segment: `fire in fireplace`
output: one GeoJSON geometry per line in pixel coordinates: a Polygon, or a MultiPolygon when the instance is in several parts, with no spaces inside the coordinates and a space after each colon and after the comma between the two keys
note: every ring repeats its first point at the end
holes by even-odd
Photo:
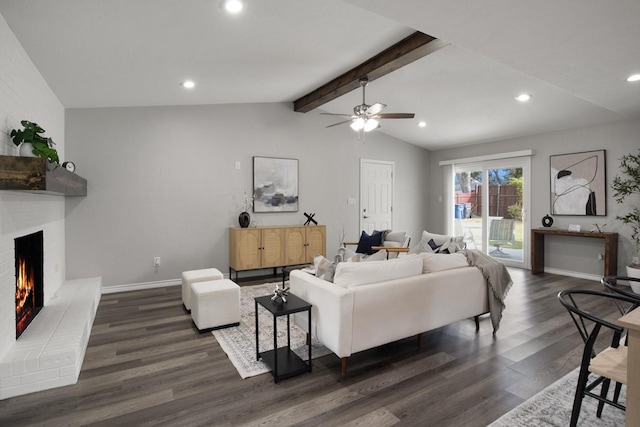
{"type": "Polygon", "coordinates": [[[43,232],[41,231],[29,235],[20,237],[15,239],[16,295],[16,339],[21,335],[39,312],[43,306],[43,251],[43,232]]]}

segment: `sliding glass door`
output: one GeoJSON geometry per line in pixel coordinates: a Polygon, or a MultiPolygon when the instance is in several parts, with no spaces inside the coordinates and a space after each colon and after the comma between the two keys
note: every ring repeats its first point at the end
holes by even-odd
{"type": "Polygon", "coordinates": [[[452,234],[463,236],[468,249],[477,249],[506,264],[528,268],[529,264],[529,234],[530,227],[527,215],[529,208],[529,157],[495,160],[453,165],[453,194],[450,199],[453,204],[452,234]]]}

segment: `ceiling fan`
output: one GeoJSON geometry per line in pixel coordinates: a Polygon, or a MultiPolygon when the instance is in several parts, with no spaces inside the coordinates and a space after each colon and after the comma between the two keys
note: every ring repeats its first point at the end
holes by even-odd
{"type": "Polygon", "coordinates": [[[320,114],[349,117],[348,119],[325,127],[331,127],[351,122],[350,127],[354,130],[360,132],[360,131],[369,132],[380,127],[378,119],[401,119],[414,118],[415,113],[380,113],[387,105],[378,102],[372,105],[365,104],[365,89],[368,83],[368,78],[364,77],[359,80],[359,83],[362,88],[362,104],[358,105],[354,107],[354,114],[322,113],[320,114]]]}

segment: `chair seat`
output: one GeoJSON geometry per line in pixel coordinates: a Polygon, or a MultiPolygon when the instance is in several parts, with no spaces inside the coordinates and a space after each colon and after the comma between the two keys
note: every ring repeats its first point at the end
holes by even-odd
{"type": "Polygon", "coordinates": [[[627,369],[628,347],[623,346],[616,348],[609,347],[592,359],[589,365],[589,371],[595,374],[606,377],[623,384],[627,384],[627,369]]]}

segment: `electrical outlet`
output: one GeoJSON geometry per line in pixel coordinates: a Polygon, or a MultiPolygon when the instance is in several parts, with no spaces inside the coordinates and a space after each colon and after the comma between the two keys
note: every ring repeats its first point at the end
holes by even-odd
{"type": "Polygon", "coordinates": [[[154,257],[153,264],[155,267],[159,267],[161,264],[161,258],[159,257],[154,257]]]}
{"type": "Polygon", "coordinates": [[[640,264],[640,258],[638,256],[634,256],[632,259],[632,263],[638,265],[636,264],[640,264]]]}

